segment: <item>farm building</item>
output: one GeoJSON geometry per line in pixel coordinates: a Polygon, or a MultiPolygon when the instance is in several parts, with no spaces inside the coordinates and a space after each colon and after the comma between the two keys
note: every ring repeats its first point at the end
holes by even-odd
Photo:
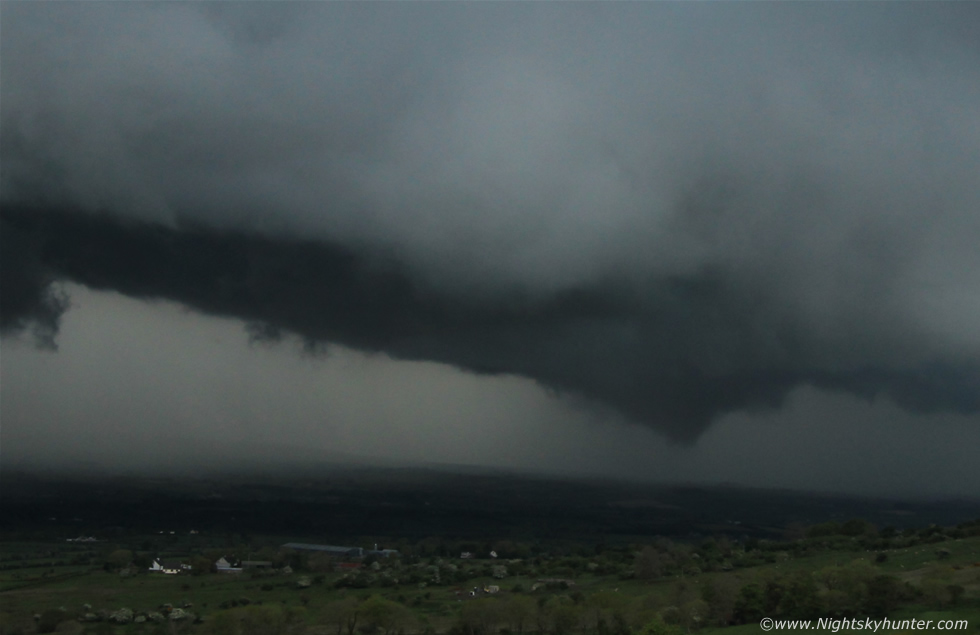
{"type": "Polygon", "coordinates": [[[239,566],[235,566],[230,563],[224,556],[216,561],[215,566],[217,572],[234,573],[241,572],[242,568],[239,566]]]}
{"type": "Polygon", "coordinates": [[[341,546],[298,543],[287,543],[281,546],[285,548],[303,551],[315,551],[339,558],[362,558],[365,554],[365,549],[358,547],[341,546]]]}
{"type": "Polygon", "coordinates": [[[302,543],[287,543],[281,546],[285,548],[303,551],[313,551],[326,554],[339,559],[353,559],[362,558],[366,556],[374,556],[386,558],[399,555],[399,551],[392,549],[378,549],[376,544],[374,549],[366,549],[358,547],[326,545],[302,543]]]}

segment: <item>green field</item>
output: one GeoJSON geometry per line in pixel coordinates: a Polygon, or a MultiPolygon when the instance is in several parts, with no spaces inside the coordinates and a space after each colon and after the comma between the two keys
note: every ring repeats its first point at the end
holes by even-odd
{"type": "MultiPolygon", "coordinates": [[[[761,633],[758,620],[767,614],[775,619],[884,616],[894,619],[969,620],[969,632],[980,631],[980,542],[975,523],[950,531],[933,529],[881,535],[866,527],[859,535],[834,533],[784,541],[731,541],[721,536],[695,544],[662,539],[605,549],[564,544],[528,558],[470,559],[424,556],[424,543],[394,559],[369,558],[358,571],[340,572],[333,561],[275,547],[276,537],[254,538],[256,544],[226,548],[274,559],[275,569],[257,569],[236,573],[163,574],[147,572],[142,564],[164,552],[142,552],[147,537],[135,536],[113,542],[84,543],[8,541],[0,544],[0,632],[11,635],[43,632],[140,634],[145,633],[258,634],[453,633],[475,635],[498,633],[593,633],[600,635],[709,633],[761,633]],[[113,623],[112,614],[124,608],[131,610],[124,623],[113,623]]],[[[166,541],[166,556],[208,565],[222,553],[220,536],[166,541]]],[[[523,550],[522,546],[507,543],[501,549],[523,550]]]]}

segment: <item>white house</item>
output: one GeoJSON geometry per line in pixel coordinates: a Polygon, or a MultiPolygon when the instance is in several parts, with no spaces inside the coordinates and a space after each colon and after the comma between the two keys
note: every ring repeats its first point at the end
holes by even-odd
{"type": "Polygon", "coordinates": [[[169,575],[175,575],[192,569],[191,565],[181,563],[178,561],[169,561],[162,563],[157,559],[155,559],[148,570],[152,572],[160,572],[169,575]]]}

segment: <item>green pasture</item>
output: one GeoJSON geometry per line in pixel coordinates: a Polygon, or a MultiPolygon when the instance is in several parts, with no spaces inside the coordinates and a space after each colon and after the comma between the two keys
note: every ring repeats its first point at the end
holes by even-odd
{"type": "MultiPolygon", "coordinates": [[[[577,574],[568,589],[549,588],[532,591],[538,577],[570,577],[553,575],[511,576],[499,581],[484,575],[459,583],[421,586],[417,584],[364,588],[336,588],[341,573],[258,573],[187,575],[171,576],[145,572],[124,576],[95,565],[57,564],[85,554],[100,553],[93,561],[120,545],[98,546],[40,542],[0,544],[0,604],[0,635],[30,634],[31,616],[64,607],[67,617],[83,613],[83,605],[91,605],[90,611],[128,609],[138,612],[157,611],[162,605],[185,606],[206,621],[188,632],[210,634],[209,617],[235,606],[292,608],[308,629],[303,635],[320,634],[329,605],[345,597],[366,598],[374,594],[405,606],[415,617],[408,632],[448,632],[456,623],[473,587],[500,586],[501,598],[514,594],[515,587],[541,607],[553,597],[571,606],[600,594],[630,605],[636,620],[652,617],[676,600],[680,589],[696,596],[701,588],[720,581],[741,585],[786,573],[815,572],[861,560],[916,586],[929,582],[962,586],[962,596],[954,607],[939,610],[923,605],[907,605],[890,618],[901,619],[968,619],[971,633],[980,631],[980,545],[980,537],[974,537],[882,551],[851,548],[805,552],[792,546],[767,554],[771,561],[754,567],[666,576],[653,580],[624,579],[616,575],[577,574]],[[303,577],[314,583],[303,589],[296,584],[303,577]]],[[[79,626],[86,632],[139,635],[153,632],[157,625],[116,626],[103,624],[79,626]]],[[[709,635],[722,630],[728,635],[762,633],[757,623],[723,628],[703,628],[699,632],[709,635]]]]}

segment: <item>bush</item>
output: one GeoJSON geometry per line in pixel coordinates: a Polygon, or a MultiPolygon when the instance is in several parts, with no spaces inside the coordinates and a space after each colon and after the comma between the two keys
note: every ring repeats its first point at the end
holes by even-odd
{"type": "Polygon", "coordinates": [[[683,635],[684,631],[680,627],[673,625],[669,625],[660,618],[656,618],[644,626],[640,632],[640,635],[683,635]]]}
{"type": "Polygon", "coordinates": [[[839,534],[841,529],[840,525],[835,522],[832,521],[811,526],[807,531],[807,537],[812,538],[825,537],[839,534]]]}
{"type": "Polygon", "coordinates": [[[70,620],[59,623],[54,632],[64,635],[82,635],[84,628],[77,620],[70,620]]]}
{"type": "Polygon", "coordinates": [[[64,610],[50,609],[43,612],[37,622],[37,632],[43,634],[50,633],[54,633],[58,625],[62,622],[71,619],[64,610]]]}
{"type": "Polygon", "coordinates": [[[750,583],[740,590],[735,602],[734,609],[734,619],[736,623],[741,624],[756,622],[765,615],[765,599],[762,587],[754,583],[750,583]]]}

